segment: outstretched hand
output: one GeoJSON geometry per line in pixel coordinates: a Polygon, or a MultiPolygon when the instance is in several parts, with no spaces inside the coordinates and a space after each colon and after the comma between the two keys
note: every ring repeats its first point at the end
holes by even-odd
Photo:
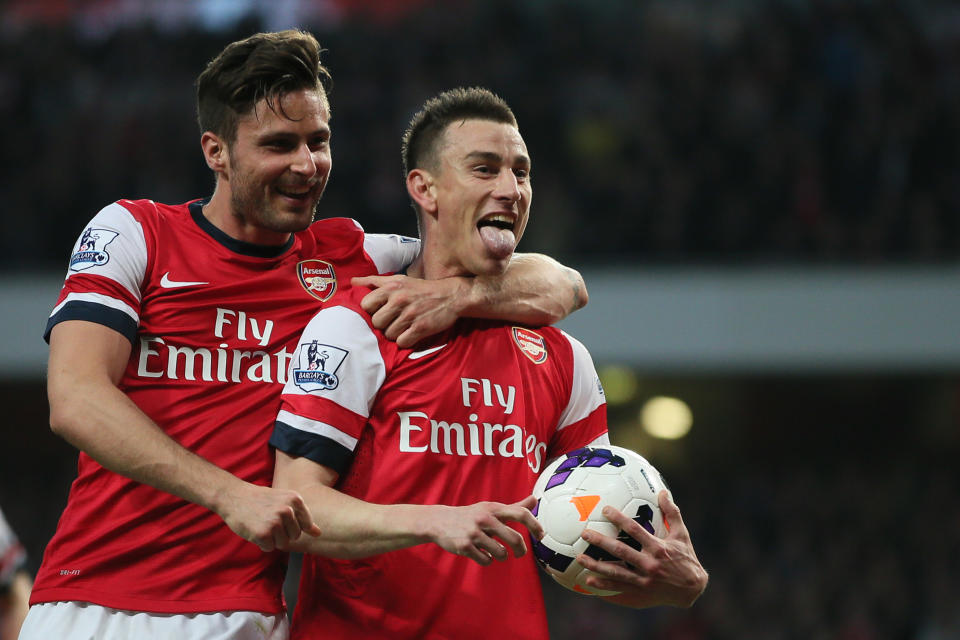
{"type": "Polygon", "coordinates": [[[229,527],[239,536],[257,545],[262,551],[287,550],[291,543],[304,533],[313,536],[319,536],[321,532],[300,494],[294,491],[260,486],[245,482],[240,494],[227,500],[221,512],[221,516],[229,527]]]}
{"type": "Polygon", "coordinates": [[[536,504],[536,499],[532,496],[512,504],[493,502],[482,502],[460,507],[439,506],[432,512],[432,520],[429,524],[432,541],[449,552],[466,557],[483,566],[491,564],[494,560],[503,561],[509,558],[507,548],[518,558],[526,553],[525,537],[505,523],[517,522],[525,526],[536,539],[540,539],[544,533],[542,527],[530,511],[536,504]]]}
{"type": "Polygon", "coordinates": [[[708,576],[697,557],[679,509],[664,489],[658,496],[659,505],[668,525],[668,535],[662,539],[655,536],[620,511],[606,506],[602,512],[611,522],[640,543],[643,548],[639,551],[621,541],[592,530],[585,530],[581,536],[584,540],[605,550],[624,562],[595,560],[584,554],[577,556],[577,562],[598,575],[586,578],[586,584],[594,588],[621,592],[617,595],[604,598],[615,603],[636,608],[664,605],[683,607],[690,607],[706,588],[708,576]]]}
{"type": "Polygon", "coordinates": [[[470,278],[455,277],[427,280],[400,275],[354,277],[351,282],[352,286],[375,287],[361,301],[362,308],[371,315],[374,327],[382,331],[387,338],[395,341],[402,348],[410,348],[425,338],[450,328],[460,315],[470,288],[470,278]]]}

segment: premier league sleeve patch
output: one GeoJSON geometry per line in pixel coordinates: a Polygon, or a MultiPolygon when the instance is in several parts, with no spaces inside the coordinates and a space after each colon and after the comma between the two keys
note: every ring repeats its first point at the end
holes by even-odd
{"type": "Polygon", "coordinates": [[[77,248],[70,259],[69,267],[70,271],[82,271],[94,267],[106,265],[110,258],[106,248],[120,233],[106,229],[89,227],[83,233],[78,243],[77,248]]]}
{"type": "Polygon", "coordinates": [[[307,392],[322,390],[332,390],[338,387],[339,380],[336,374],[349,352],[333,345],[319,344],[316,339],[311,342],[301,344],[298,353],[297,367],[293,369],[292,378],[296,386],[307,392]]]}

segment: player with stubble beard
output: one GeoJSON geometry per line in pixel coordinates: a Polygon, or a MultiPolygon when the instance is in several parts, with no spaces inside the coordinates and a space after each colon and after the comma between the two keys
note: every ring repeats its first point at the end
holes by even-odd
{"type": "Polygon", "coordinates": [[[432,283],[390,274],[404,269],[419,251],[418,242],[404,237],[367,234],[350,218],[313,219],[332,167],[330,109],[318,42],[306,32],[289,31],[255,35],[227,46],[198,77],[197,100],[202,152],[217,181],[212,196],[172,206],[148,200],[118,200],[96,214],[75,246],[64,285],[46,328],[50,349],[48,383],[52,430],[80,449],[77,478],[37,576],[21,638],[33,640],[84,638],[286,638],[288,631],[281,591],[290,542],[322,534],[299,493],[270,486],[275,458],[267,445],[296,341],[307,321],[354,278],[378,288],[363,302],[377,326],[404,345],[446,328],[460,315],[497,315],[520,322],[555,321],[584,302],[579,275],[540,255],[513,261],[505,278],[451,278],[432,283]]]}

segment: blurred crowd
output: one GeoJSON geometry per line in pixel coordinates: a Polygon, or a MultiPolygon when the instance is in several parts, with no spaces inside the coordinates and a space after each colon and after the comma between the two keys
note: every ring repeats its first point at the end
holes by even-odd
{"type": "MultiPolygon", "coordinates": [[[[960,253],[960,155],[960,11],[949,3],[822,0],[815,2],[658,2],[626,0],[419,1],[381,20],[348,13],[301,12],[325,47],[335,83],[332,92],[335,170],[320,214],[351,216],[373,231],[417,232],[401,183],[399,140],[412,109],[434,92],[457,85],[478,84],[490,87],[511,102],[534,158],[535,218],[521,249],[547,252],[576,265],[638,263],[849,262],[871,264],[954,260],[960,253]]],[[[85,23],[20,20],[0,31],[0,116],[5,124],[0,195],[8,209],[1,238],[4,269],[61,268],[82,226],[96,210],[115,199],[145,197],[173,203],[211,194],[213,181],[201,158],[193,109],[193,81],[205,61],[226,42],[256,30],[281,26],[253,11],[215,29],[199,24],[163,25],[147,19],[100,31],[85,23]]],[[[288,0],[276,7],[305,6],[288,0]]]]}
{"type": "Polygon", "coordinates": [[[960,555],[956,554],[960,544],[960,481],[946,460],[903,460],[872,465],[840,458],[798,466],[776,464],[772,455],[764,468],[747,468],[743,463],[712,469],[710,474],[682,474],[670,480],[701,560],[712,576],[706,592],[690,610],[659,609],[637,612],[621,609],[546,583],[552,636],[556,640],[579,640],[583,638],[643,638],[647,640],[944,640],[960,638],[960,555]]]}

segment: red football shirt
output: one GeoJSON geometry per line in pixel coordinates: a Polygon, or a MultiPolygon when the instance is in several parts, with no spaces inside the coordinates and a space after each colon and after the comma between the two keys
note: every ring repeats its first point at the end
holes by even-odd
{"type": "MultiPolygon", "coordinates": [[[[491,321],[462,320],[450,331],[413,350],[402,350],[375,330],[357,304],[364,292],[354,289],[334,299],[341,305],[324,307],[307,325],[294,359],[271,444],[293,456],[305,456],[340,472],[337,489],[372,503],[467,505],[486,500],[512,503],[527,497],[546,461],[606,435],[606,404],[590,356],[580,343],[556,328],[529,329],[491,321]]],[[[547,625],[537,566],[532,553],[484,567],[430,543],[357,560],[342,560],[306,555],[293,624],[293,638],[547,638],[547,625]]]]}
{"type": "MultiPolygon", "coordinates": [[[[131,356],[120,385],[123,391],[173,439],[211,462],[248,481],[267,486],[272,481],[273,453],[267,445],[296,341],[308,319],[352,276],[394,271],[411,260],[419,245],[402,237],[366,235],[354,221],[340,218],[319,221],[281,247],[264,247],[234,240],[203,218],[200,201],[178,206],[126,200],[111,204],[96,215],[75,246],[65,284],[48,323],[47,336],[56,323],[80,318],[114,328],[132,340],[131,356]]],[[[47,546],[30,603],[73,600],[138,611],[180,613],[245,610],[275,613],[281,610],[286,555],[266,552],[237,536],[211,511],[107,470],[81,452],[77,476],[54,537],[47,546]]]]}

